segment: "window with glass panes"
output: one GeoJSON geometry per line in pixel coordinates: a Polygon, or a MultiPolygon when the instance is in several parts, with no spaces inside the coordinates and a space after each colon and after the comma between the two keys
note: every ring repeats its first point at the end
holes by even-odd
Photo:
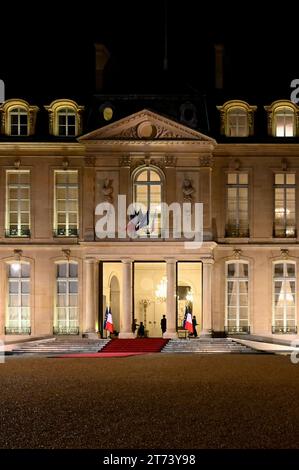
{"type": "Polygon", "coordinates": [[[16,261],[8,265],[8,297],[6,323],[5,330],[6,334],[31,334],[30,315],[30,264],[16,261]]]}
{"type": "Polygon", "coordinates": [[[56,308],[54,326],[54,334],[79,334],[79,320],[78,297],[78,264],[75,262],[63,262],[56,265],[56,281],[57,285],[56,296],[56,308]]]}
{"type": "Polygon", "coordinates": [[[56,236],[78,236],[78,171],[67,171],[55,171],[55,218],[54,216],[55,232],[56,236]]]}
{"type": "Polygon", "coordinates": [[[248,205],[248,173],[228,173],[227,178],[227,213],[226,232],[226,236],[231,237],[249,237],[248,205]]]}
{"type": "Polygon", "coordinates": [[[30,236],[30,172],[26,170],[8,170],[6,173],[6,192],[7,196],[6,205],[6,236],[21,237],[26,237],[30,236]]]}
{"type": "Polygon", "coordinates": [[[142,170],[135,175],[134,182],[134,201],[135,209],[137,212],[141,210],[143,214],[143,227],[138,230],[138,235],[143,236],[161,236],[161,214],[162,192],[162,183],[160,174],[154,168],[148,168],[142,170]]]}
{"type": "Polygon", "coordinates": [[[274,263],[273,272],[273,324],[272,329],[273,333],[297,333],[296,308],[296,264],[291,262],[287,261],[285,262],[280,262],[274,263]]]}
{"type": "Polygon", "coordinates": [[[281,107],[274,110],[275,134],[278,137],[293,137],[295,134],[295,115],[293,109],[286,107],[281,107]]]}
{"type": "Polygon", "coordinates": [[[59,110],[58,110],[57,114],[58,118],[58,135],[61,136],[75,136],[77,133],[77,125],[76,121],[77,117],[76,112],[71,108],[64,108],[59,110]]]}
{"type": "Polygon", "coordinates": [[[28,113],[26,109],[18,107],[13,109],[9,112],[10,120],[10,135],[15,136],[27,136],[28,134],[28,113]]]}
{"type": "Polygon", "coordinates": [[[274,177],[275,178],[274,195],[274,236],[279,237],[295,237],[296,235],[295,199],[295,173],[276,173],[274,177]]]}
{"type": "Polygon", "coordinates": [[[228,131],[227,135],[233,137],[243,137],[248,136],[248,120],[247,111],[241,108],[236,107],[231,109],[227,113],[227,131],[228,131]]]}
{"type": "Polygon", "coordinates": [[[249,332],[249,316],[248,293],[248,263],[239,261],[241,262],[228,262],[226,265],[226,319],[225,323],[226,329],[229,333],[245,333],[249,332]]]}

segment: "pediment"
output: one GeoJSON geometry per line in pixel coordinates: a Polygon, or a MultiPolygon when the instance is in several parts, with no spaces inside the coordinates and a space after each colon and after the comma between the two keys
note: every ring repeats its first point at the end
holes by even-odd
{"type": "Polygon", "coordinates": [[[112,141],[167,141],[171,140],[184,141],[206,142],[215,143],[213,139],[201,133],[154,112],[145,109],[138,112],[82,136],[77,140],[82,141],[112,141]]]}

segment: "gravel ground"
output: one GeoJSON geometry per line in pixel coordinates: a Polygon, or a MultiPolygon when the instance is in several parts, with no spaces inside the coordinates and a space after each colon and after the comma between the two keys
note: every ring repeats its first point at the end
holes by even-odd
{"type": "Polygon", "coordinates": [[[289,357],[266,355],[216,355],[210,356],[188,355],[167,355],[157,354],[141,357],[93,359],[7,358],[6,363],[0,366],[0,448],[226,448],[299,448],[299,365],[291,364],[289,357]]]}

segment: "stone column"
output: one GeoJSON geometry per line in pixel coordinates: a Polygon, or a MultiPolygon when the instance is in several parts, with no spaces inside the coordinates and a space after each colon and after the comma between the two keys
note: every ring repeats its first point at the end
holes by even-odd
{"type": "Polygon", "coordinates": [[[214,260],[212,258],[202,259],[203,263],[203,281],[202,285],[203,285],[202,293],[203,299],[202,306],[203,310],[202,315],[202,328],[201,335],[210,335],[212,330],[212,276],[214,260]]]}
{"type": "Polygon", "coordinates": [[[167,329],[163,336],[165,338],[173,338],[177,337],[176,322],[176,260],[170,258],[166,260],[167,282],[167,292],[166,309],[167,329]]]}
{"type": "Polygon", "coordinates": [[[92,258],[88,258],[84,260],[85,268],[85,303],[84,322],[84,326],[83,330],[85,335],[92,338],[93,337],[97,338],[98,337],[95,331],[96,315],[96,297],[97,291],[95,283],[95,270],[96,260],[92,258]]]}
{"type": "Polygon", "coordinates": [[[128,259],[124,259],[122,262],[122,314],[121,325],[120,329],[119,338],[134,338],[135,336],[132,331],[132,277],[132,260],[128,259]]]}

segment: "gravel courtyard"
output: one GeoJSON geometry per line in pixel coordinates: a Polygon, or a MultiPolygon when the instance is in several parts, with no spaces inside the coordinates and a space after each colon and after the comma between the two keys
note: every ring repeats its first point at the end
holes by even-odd
{"type": "Polygon", "coordinates": [[[91,359],[18,358],[8,357],[5,364],[0,366],[0,394],[1,398],[0,417],[0,448],[195,448],[297,448],[299,444],[299,365],[292,365],[288,356],[258,355],[213,355],[209,356],[156,354],[142,357],[91,359]]]}

